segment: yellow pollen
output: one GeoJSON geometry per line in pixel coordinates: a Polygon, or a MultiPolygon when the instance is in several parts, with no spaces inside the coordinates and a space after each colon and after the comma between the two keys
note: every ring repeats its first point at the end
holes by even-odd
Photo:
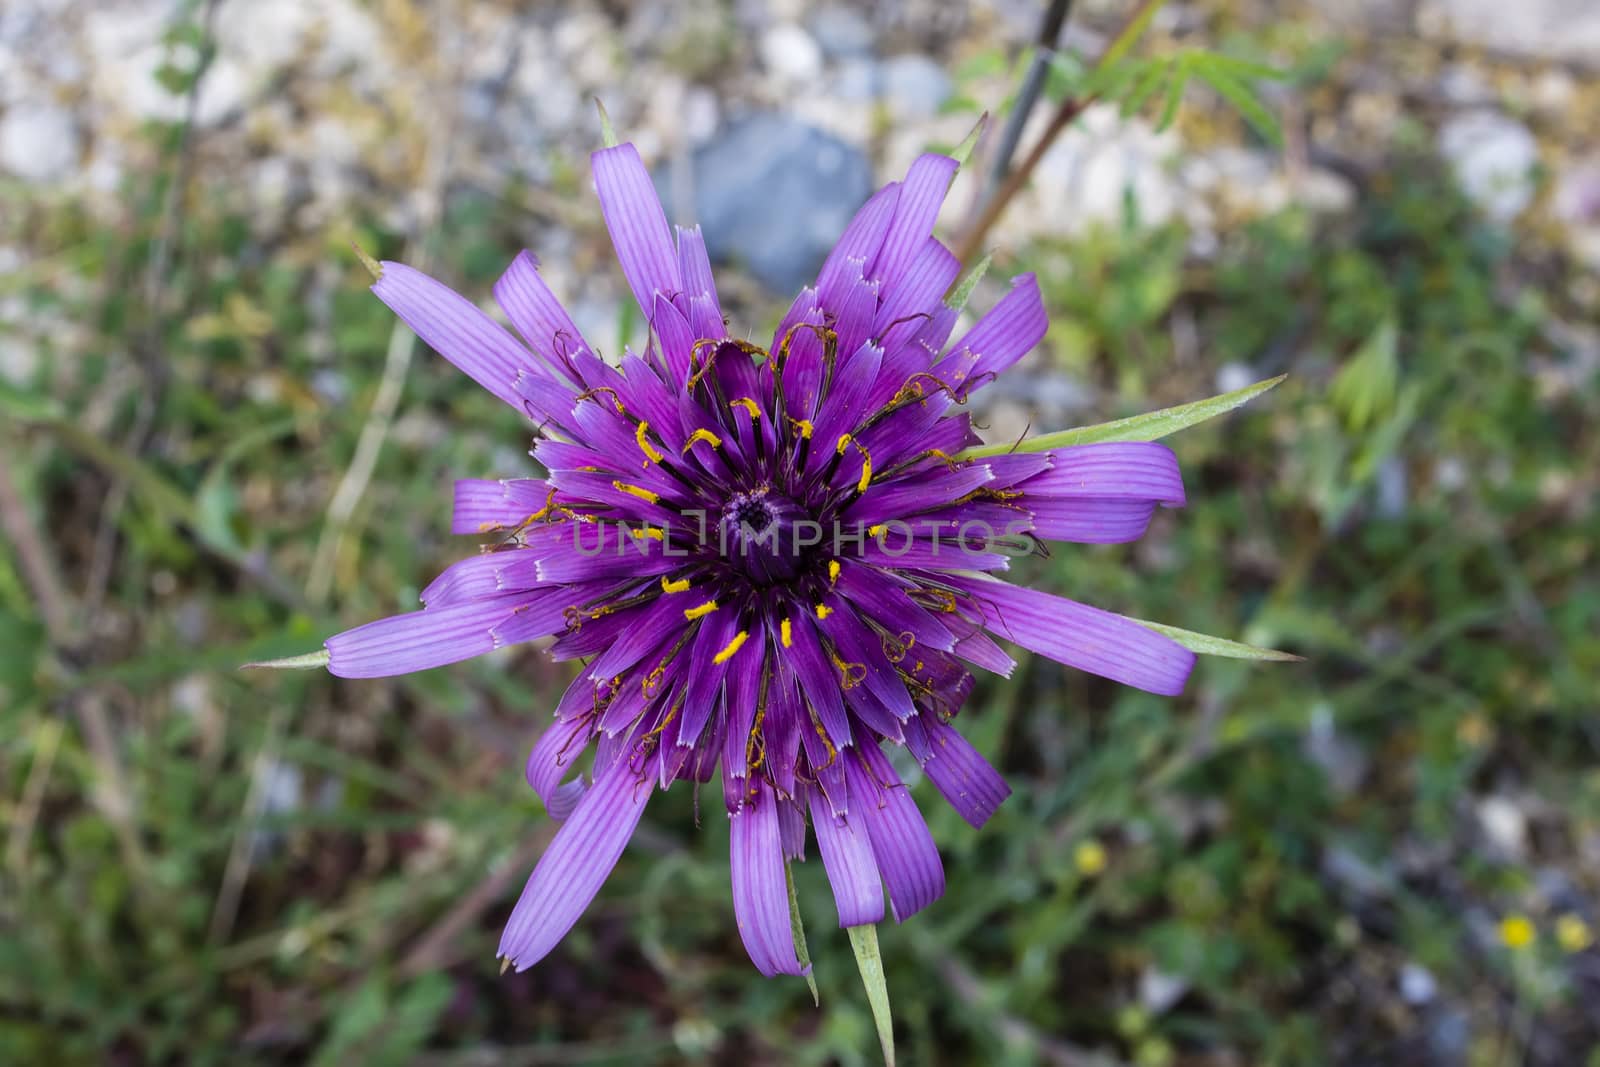
{"type": "Polygon", "coordinates": [[[863,464],[862,471],[857,487],[857,492],[863,492],[867,489],[871,479],[873,471],[871,457],[862,449],[863,464]]]}
{"type": "Polygon", "coordinates": [[[692,608],[685,609],[684,613],[686,620],[692,620],[700,618],[717,610],[719,605],[716,600],[709,600],[692,608]]]}
{"type": "Polygon", "coordinates": [[[659,501],[659,494],[644,488],[624,483],[619,480],[614,480],[612,484],[615,488],[653,504],[659,501]]]}
{"type": "Polygon", "coordinates": [[[836,582],[840,574],[841,568],[841,563],[837,560],[830,560],[828,564],[828,571],[830,583],[836,582]]]}
{"type": "Polygon", "coordinates": [[[757,420],[760,415],[760,409],[759,405],[755,399],[750,397],[743,397],[730,402],[730,406],[744,408],[752,420],[757,420]]]}
{"type": "Polygon", "coordinates": [[[851,435],[847,433],[840,436],[836,444],[836,454],[842,455],[846,448],[852,443],[853,439],[851,435]]]}
{"type": "Polygon", "coordinates": [[[824,620],[833,613],[833,609],[823,603],[818,602],[815,606],[815,614],[819,620],[824,620]]]}
{"type": "Polygon", "coordinates": [[[790,422],[799,433],[802,439],[809,440],[812,436],[814,429],[813,424],[808,420],[791,418],[790,422]]]}
{"type": "Polygon", "coordinates": [[[730,640],[728,644],[713,657],[713,664],[721,664],[725,662],[738,652],[747,639],[748,635],[746,631],[741,630],[730,640]]]}
{"type": "Polygon", "coordinates": [[[651,527],[646,527],[632,530],[632,535],[637,539],[651,539],[663,542],[665,535],[664,531],[660,529],[651,527]]]}
{"type": "Polygon", "coordinates": [[[792,647],[792,625],[790,619],[786,618],[780,622],[780,640],[782,647],[787,648],[792,647]]]}
{"type": "Polygon", "coordinates": [[[649,462],[660,463],[664,458],[663,454],[656,449],[646,436],[649,426],[648,422],[641,422],[636,429],[636,441],[641,449],[645,454],[649,462]]]}
{"type": "Polygon", "coordinates": [[[714,448],[720,448],[722,444],[720,437],[708,429],[701,428],[694,431],[681,450],[686,453],[695,443],[702,441],[709,443],[714,448]]]}
{"type": "Polygon", "coordinates": [[[867,532],[869,536],[878,537],[886,533],[887,529],[886,524],[879,523],[868,527],[867,532]]]}
{"type": "Polygon", "coordinates": [[[686,591],[690,588],[691,582],[687,579],[670,580],[664,576],[661,580],[662,589],[664,593],[671,594],[686,591]]]}

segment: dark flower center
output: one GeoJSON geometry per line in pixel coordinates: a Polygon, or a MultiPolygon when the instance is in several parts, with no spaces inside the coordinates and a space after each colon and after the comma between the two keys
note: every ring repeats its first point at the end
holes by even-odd
{"type": "Polygon", "coordinates": [[[797,503],[769,489],[735,494],[723,509],[717,548],[727,563],[737,571],[760,584],[773,584],[790,580],[802,570],[807,558],[821,541],[821,529],[797,503]]]}

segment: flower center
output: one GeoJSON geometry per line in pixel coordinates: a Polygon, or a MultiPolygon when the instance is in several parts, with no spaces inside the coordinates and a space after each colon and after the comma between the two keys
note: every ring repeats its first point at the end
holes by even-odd
{"type": "Polygon", "coordinates": [[[801,569],[807,555],[821,540],[819,527],[797,503],[768,489],[736,494],[729,499],[722,513],[720,548],[727,562],[739,572],[761,584],[774,584],[792,579],[801,569]]]}

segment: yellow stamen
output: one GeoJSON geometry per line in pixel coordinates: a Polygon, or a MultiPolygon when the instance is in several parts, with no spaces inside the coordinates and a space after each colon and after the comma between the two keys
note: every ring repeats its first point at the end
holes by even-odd
{"type": "Polygon", "coordinates": [[[648,422],[641,422],[636,429],[636,441],[650,462],[660,463],[664,459],[664,455],[656,449],[646,436],[649,426],[648,422]]]}
{"type": "Polygon", "coordinates": [[[665,535],[664,531],[660,529],[651,527],[644,527],[630,531],[636,539],[643,539],[647,538],[663,542],[665,535]]]}
{"type": "Polygon", "coordinates": [[[841,563],[837,560],[830,560],[828,564],[828,571],[830,583],[836,582],[841,572],[841,563]]]}
{"type": "Polygon", "coordinates": [[[708,443],[714,448],[720,448],[722,444],[720,437],[708,429],[697,429],[691,434],[681,451],[686,453],[697,442],[704,441],[708,443]]]}
{"type": "Polygon", "coordinates": [[[661,582],[662,589],[664,593],[671,594],[686,591],[691,587],[691,582],[687,579],[670,580],[666,577],[662,577],[661,582]]]}
{"type": "Polygon", "coordinates": [[[728,644],[713,657],[713,664],[722,664],[736,654],[748,638],[747,632],[740,630],[728,644]]]}
{"type": "Polygon", "coordinates": [[[886,533],[887,529],[886,524],[879,523],[868,527],[867,532],[870,537],[878,537],[886,533]]]}
{"type": "Polygon", "coordinates": [[[743,397],[730,402],[730,407],[739,407],[745,409],[752,420],[757,420],[760,415],[760,406],[754,398],[748,397],[743,397]]]}
{"type": "Polygon", "coordinates": [[[787,648],[791,647],[792,643],[792,625],[790,619],[786,618],[780,622],[780,640],[782,647],[787,648]]]}
{"type": "Polygon", "coordinates": [[[614,480],[612,484],[615,488],[653,504],[659,501],[659,494],[644,488],[624,483],[619,480],[614,480]]]}
{"type": "Polygon", "coordinates": [[[812,436],[814,429],[813,424],[808,420],[790,418],[790,422],[799,433],[802,439],[809,440],[812,436]]]}
{"type": "Polygon", "coordinates": [[[867,489],[871,479],[873,471],[871,457],[865,450],[861,450],[862,454],[863,462],[862,472],[857,485],[858,492],[863,492],[867,489]]]}
{"type": "Polygon", "coordinates": [[[851,435],[847,433],[840,436],[836,444],[836,454],[842,455],[846,448],[852,443],[853,439],[851,435]]]}
{"type": "Polygon", "coordinates": [[[816,615],[819,620],[824,620],[833,613],[833,609],[827,605],[819,602],[815,606],[815,611],[816,615]]]}
{"type": "Polygon", "coordinates": [[[700,618],[717,610],[719,606],[716,600],[708,600],[697,606],[684,610],[685,620],[692,620],[700,618]]]}

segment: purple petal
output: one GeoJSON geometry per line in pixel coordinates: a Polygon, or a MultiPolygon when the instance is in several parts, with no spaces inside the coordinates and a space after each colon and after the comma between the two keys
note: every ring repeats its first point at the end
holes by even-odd
{"type": "Polygon", "coordinates": [[[997,581],[951,576],[950,583],[967,589],[983,615],[984,625],[997,634],[1049,659],[1138,688],[1164,695],[1180,694],[1196,659],[1194,654],[1170,639],[1125,618],[1054,595],[997,581]]]}
{"type": "Polygon", "coordinates": [[[604,218],[625,276],[643,315],[648,319],[652,316],[656,292],[672,295],[683,290],[678,258],[663,209],[648,173],[633,145],[624,143],[592,154],[594,178],[604,218]]]}
{"type": "Polygon", "coordinates": [[[545,506],[549,490],[543,481],[535,479],[507,479],[503,480],[461,479],[455,482],[451,533],[456,534],[479,534],[520,525],[545,506]]]}
{"type": "Polygon", "coordinates": [[[867,744],[843,756],[849,778],[850,816],[865,822],[878,869],[889,892],[892,914],[899,923],[939,898],[944,890],[944,876],[938,851],[925,822],[904,785],[876,744],[867,744]]]}
{"type": "Polygon", "coordinates": [[[557,833],[536,866],[515,907],[500,942],[499,955],[511,959],[518,971],[528,968],[548,954],[577,921],[616,864],[636,828],[652,790],[646,780],[623,759],[605,770],[557,833]]]}
{"type": "Polygon", "coordinates": [[[527,400],[535,402],[537,416],[552,417],[560,412],[551,409],[553,396],[525,396],[518,388],[519,379],[550,386],[552,373],[512,335],[464,297],[434,279],[403,264],[385,261],[371,290],[417,333],[424,341],[488,391],[519,410],[527,410],[527,400]]]}
{"type": "MultiPolygon", "coordinates": [[[[543,732],[531,750],[525,766],[525,776],[528,783],[546,806],[553,818],[563,819],[573,811],[578,800],[586,790],[581,778],[563,784],[562,779],[584,752],[592,723],[588,717],[566,721],[556,721],[543,732]]],[[[587,687],[588,683],[580,679],[573,684],[587,687]]]]}
{"type": "Polygon", "coordinates": [[[695,338],[694,331],[689,321],[669,300],[664,294],[657,293],[654,298],[650,323],[659,340],[662,357],[671,381],[680,387],[687,381],[695,338]]]}
{"type": "Polygon", "coordinates": [[[1036,278],[1031,273],[1013,278],[1011,290],[953,347],[953,354],[940,362],[935,373],[958,388],[974,389],[984,384],[1012,365],[1035,346],[1045,335],[1048,324],[1036,278]]]}
{"type": "Polygon", "coordinates": [[[1157,506],[1154,501],[1119,499],[1069,498],[1061,499],[1027,500],[1026,505],[1033,518],[1032,533],[1043,539],[1092,544],[1111,544],[1132,542],[1142,537],[1154,515],[1157,506]]]}
{"type": "Polygon", "coordinates": [[[525,341],[557,371],[576,383],[577,377],[570,358],[579,350],[588,351],[588,347],[570,316],[540,275],[536,259],[526,251],[521,251],[493,287],[495,299],[525,341]]]}
{"type": "Polygon", "coordinates": [[[863,818],[852,820],[849,815],[835,816],[828,801],[816,788],[810,794],[811,817],[824,866],[834,896],[840,927],[880,922],[884,915],[884,893],[863,818]]]}
{"type": "Polygon", "coordinates": [[[835,292],[841,275],[853,275],[854,271],[849,262],[852,258],[870,264],[878,257],[901,196],[901,183],[890,183],[873,195],[858,211],[827,258],[818,276],[817,291],[835,292]]]}
{"type": "Polygon", "coordinates": [[[699,225],[691,228],[677,227],[679,261],[683,287],[689,305],[686,313],[697,337],[704,338],[721,338],[727,334],[717,297],[713,273],[699,225]]]}
{"type": "Polygon", "coordinates": [[[1176,456],[1167,446],[1158,442],[1117,442],[1073,446],[1048,452],[1050,467],[1021,485],[1024,492],[1053,497],[1121,498],[1153,501],[1175,507],[1185,504],[1185,493],[1176,456]]]}
{"type": "Polygon", "coordinates": [[[732,894],[739,932],[753,963],[764,976],[806,973],[796,957],[788,909],[788,898],[776,797],[770,785],[762,781],[759,792],[730,818],[732,894]]]}
{"type": "Polygon", "coordinates": [[[435,609],[502,593],[530,590],[538,584],[538,552],[514,547],[508,550],[482,554],[462,560],[450,566],[421,591],[420,599],[427,607],[435,609]]]}
{"type": "MultiPolygon", "coordinates": [[[[795,673],[804,702],[809,702],[834,749],[843,748],[851,743],[851,733],[843,701],[840,674],[824,654],[819,637],[809,614],[798,614],[791,621],[791,638],[788,647],[782,647],[781,632],[773,635],[775,644],[780,646],[778,654],[795,673]]],[[[814,731],[804,730],[801,736],[809,742],[814,731]]]]}
{"type": "Polygon", "coordinates": [[[976,749],[967,742],[955,728],[933,716],[919,716],[906,726],[907,747],[921,764],[925,773],[955,810],[975,828],[980,828],[1012,791],[1004,780],[976,749]]]}
{"type": "Polygon", "coordinates": [[[941,299],[960,273],[960,262],[938,241],[930,237],[923,244],[892,293],[882,302],[873,325],[873,335],[880,337],[886,351],[894,349],[918,333],[927,322],[931,309],[938,307],[941,299]]]}
{"type": "Polygon", "coordinates": [[[931,235],[938,214],[958,166],[953,158],[925,153],[914,161],[906,176],[894,215],[877,256],[867,276],[882,279],[886,299],[892,298],[924,243],[931,235]]]}
{"type": "Polygon", "coordinates": [[[383,677],[429,669],[480,655],[502,646],[557,631],[564,625],[563,613],[555,608],[563,602],[558,594],[519,592],[380,619],[331,637],[325,642],[330,654],[329,671],[337,676],[352,678],[383,677]]]}

